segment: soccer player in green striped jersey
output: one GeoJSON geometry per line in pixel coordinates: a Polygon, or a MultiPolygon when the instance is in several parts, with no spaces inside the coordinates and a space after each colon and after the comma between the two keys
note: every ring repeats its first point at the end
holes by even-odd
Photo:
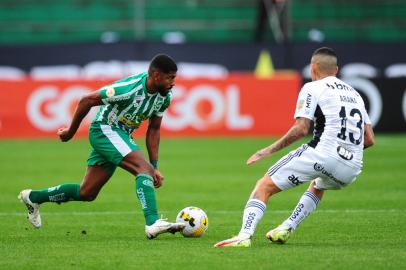
{"type": "Polygon", "coordinates": [[[99,110],[89,128],[89,139],[92,149],[87,162],[87,171],[81,184],[63,184],[41,190],[35,190],[27,189],[20,192],[19,199],[27,206],[29,220],[35,228],[41,228],[41,218],[39,212],[40,205],[46,202],[91,201],[95,199],[105,183],[111,178],[117,166],[121,167],[135,176],[135,189],[143,211],[146,223],[145,232],[149,239],[155,238],[158,234],[168,232],[174,233],[183,229],[184,223],[171,223],[159,218],[156,204],[155,189],[160,187],[164,178],[157,168],[160,136],[160,128],[163,114],[170,104],[172,94],[171,90],[175,83],[177,66],[172,58],[164,54],[158,54],[152,60],[147,72],[125,78],[104,87],[81,98],[75,112],[69,128],[62,128],[58,130],[58,135],[63,142],[69,141],[75,134],[81,123],[92,107],[100,106],[99,110]],[[133,140],[131,135],[141,124],[145,119],[149,119],[148,128],[146,134],[146,144],[150,162],[146,161],[138,146],[133,140]]]}

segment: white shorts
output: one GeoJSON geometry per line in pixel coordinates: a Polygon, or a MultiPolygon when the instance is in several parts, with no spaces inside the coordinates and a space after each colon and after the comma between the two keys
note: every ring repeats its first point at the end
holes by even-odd
{"type": "Polygon", "coordinates": [[[332,189],[340,189],[352,183],[361,172],[361,168],[354,164],[326,155],[325,156],[306,144],[292,151],[283,157],[266,172],[272,179],[276,186],[283,190],[285,190],[299,185],[305,182],[315,180],[316,188],[321,190],[332,189]]]}

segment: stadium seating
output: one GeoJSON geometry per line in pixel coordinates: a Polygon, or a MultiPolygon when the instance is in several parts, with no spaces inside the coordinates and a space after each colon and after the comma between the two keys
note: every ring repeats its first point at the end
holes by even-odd
{"type": "MultiPolygon", "coordinates": [[[[61,0],[57,1],[47,0],[26,0],[22,1],[2,0],[0,4],[0,44],[25,43],[99,41],[104,32],[113,32],[122,40],[161,40],[164,33],[177,31],[182,32],[188,41],[229,42],[248,42],[253,40],[257,9],[257,1],[233,0],[104,0],[97,1],[83,0],[61,0]]],[[[289,23],[290,35],[293,41],[308,41],[310,29],[316,29],[322,33],[327,41],[406,41],[406,2],[402,0],[375,1],[371,0],[364,1],[358,0],[351,1],[339,0],[328,1],[318,0],[289,0],[289,23]]],[[[272,41],[273,37],[268,29],[265,37],[265,41],[272,41]]]]}
{"type": "Polygon", "coordinates": [[[332,1],[312,0],[307,1],[292,1],[291,16],[291,22],[292,36],[297,40],[307,40],[309,29],[315,28],[324,33],[326,40],[345,41],[370,41],[377,42],[406,41],[406,20],[404,14],[406,14],[406,2],[401,0],[376,1],[370,0],[366,1],[358,0],[353,1],[337,0],[332,1]]]}

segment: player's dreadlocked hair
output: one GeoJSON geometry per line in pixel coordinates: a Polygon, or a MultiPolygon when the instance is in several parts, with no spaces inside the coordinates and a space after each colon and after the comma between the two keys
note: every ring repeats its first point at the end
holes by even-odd
{"type": "Polygon", "coordinates": [[[155,56],[154,57],[151,61],[148,72],[151,73],[152,70],[155,69],[166,74],[170,73],[171,72],[176,72],[177,70],[177,66],[174,60],[169,56],[165,54],[159,54],[155,56]]]}

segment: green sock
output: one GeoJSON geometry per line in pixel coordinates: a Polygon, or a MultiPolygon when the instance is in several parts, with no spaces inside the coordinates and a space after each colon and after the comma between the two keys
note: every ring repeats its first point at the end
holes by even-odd
{"type": "Polygon", "coordinates": [[[152,225],[155,221],[159,219],[155,194],[155,190],[153,184],[153,179],[151,176],[144,174],[140,174],[136,176],[136,190],[137,196],[140,201],[146,222],[146,225],[152,225]]]}
{"type": "Polygon", "coordinates": [[[53,202],[61,203],[59,202],[76,201],[83,201],[80,197],[80,184],[63,184],[61,185],[41,190],[32,190],[28,198],[34,203],[53,202]]]}

